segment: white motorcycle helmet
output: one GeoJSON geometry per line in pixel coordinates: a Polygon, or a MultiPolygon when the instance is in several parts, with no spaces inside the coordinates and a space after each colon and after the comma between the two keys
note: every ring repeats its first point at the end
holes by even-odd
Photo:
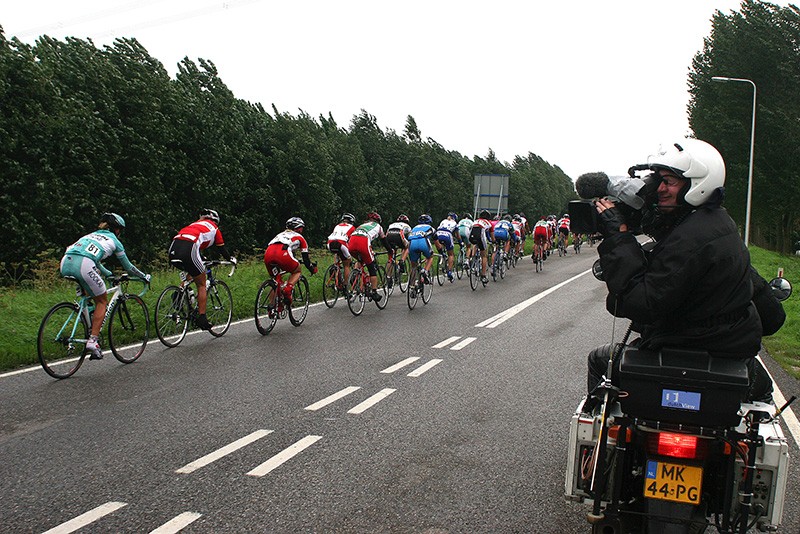
{"type": "Polygon", "coordinates": [[[662,145],[656,154],[648,156],[647,164],[651,170],[666,169],[674,172],[679,176],[690,180],[690,186],[684,197],[685,201],[690,205],[696,207],[705,203],[717,188],[724,186],[725,178],[725,165],[721,154],[711,145],[707,142],[691,138],[685,138],[679,142],[669,145],[662,145]]]}

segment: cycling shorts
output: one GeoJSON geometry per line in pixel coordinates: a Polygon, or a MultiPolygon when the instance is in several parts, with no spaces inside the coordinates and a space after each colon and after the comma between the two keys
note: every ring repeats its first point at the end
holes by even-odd
{"type": "Polygon", "coordinates": [[[486,233],[484,229],[478,226],[474,226],[471,231],[469,238],[469,242],[473,244],[478,246],[479,250],[483,251],[486,250],[487,242],[486,237],[486,233]]]}
{"type": "Polygon", "coordinates": [[[386,238],[388,244],[390,248],[397,249],[401,249],[405,250],[408,245],[408,241],[404,237],[402,231],[398,229],[391,229],[387,231],[386,238]]]}
{"type": "Polygon", "coordinates": [[[61,259],[60,269],[61,275],[75,278],[81,287],[89,296],[94,297],[104,294],[107,290],[102,274],[94,260],[87,257],[75,254],[67,254],[61,259]]]}
{"type": "Polygon", "coordinates": [[[445,248],[445,250],[450,251],[454,249],[453,238],[452,232],[447,231],[437,231],[437,239],[445,248]]]}
{"type": "Polygon", "coordinates": [[[409,244],[409,259],[413,262],[418,262],[422,254],[426,258],[430,258],[433,254],[431,245],[428,239],[412,239],[409,244]]]}
{"type": "Polygon", "coordinates": [[[467,242],[469,239],[470,232],[469,231],[466,227],[459,227],[459,234],[461,238],[462,241],[467,242]]]}
{"type": "Polygon", "coordinates": [[[289,273],[293,273],[300,267],[300,263],[291,255],[287,246],[281,243],[275,243],[268,246],[264,254],[264,262],[267,269],[274,277],[281,271],[285,271],[289,273]]]}
{"type": "Polygon", "coordinates": [[[200,246],[199,241],[193,241],[178,239],[174,239],[171,244],[168,253],[169,261],[174,267],[187,272],[192,278],[205,272],[205,268],[202,257],[200,255],[200,246]]]}
{"type": "Polygon", "coordinates": [[[513,235],[513,239],[514,243],[516,243],[520,242],[521,238],[521,233],[519,230],[515,230],[514,234],[513,235]]]}
{"type": "Polygon", "coordinates": [[[504,241],[508,239],[509,235],[508,236],[508,231],[504,228],[502,228],[496,227],[494,231],[494,237],[496,241],[504,240],[502,241],[504,241]]]}
{"type": "Polygon", "coordinates": [[[549,233],[547,228],[543,226],[535,226],[533,236],[536,243],[547,241],[549,237],[549,233]]]}
{"type": "Polygon", "coordinates": [[[329,251],[338,255],[341,259],[345,260],[350,258],[351,256],[349,249],[346,243],[336,240],[330,240],[327,245],[329,251]]]}
{"type": "Polygon", "coordinates": [[[559,232],[565,236],[565,237],[569,235],[570,231],[569,228],[564,227],[560,227],[559,230],[559,232]]]}
{"type": "Polygon", "coordinates": [[[370,240],[368,236],[355,234],[350,237],[348,244],[351,254],[353,255],[366,266],[368,267],[374,263],[375,259],[374,253],[372,249],[370,240]]]}

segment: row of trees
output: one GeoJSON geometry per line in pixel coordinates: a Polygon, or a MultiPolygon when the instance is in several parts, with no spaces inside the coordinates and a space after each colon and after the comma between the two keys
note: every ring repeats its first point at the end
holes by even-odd
{"type": "Polygon", "coordinates": [[[713,18],[712,34],[704,41],[703,50],[694,57],[689,76],[690,102],[689,106],[690,124],[697,137],[709,141],[721,151],[727,165],[726,206],[736,220],[743,226],[745,220],[752,114],[752,86],[745,83],[712,83],[712,77],[719,76],[753,80],[757,87],[757,120],[754,151],[754,168],[751,217],[751,239],[754,243],[786,253],[792,251],[800,236],[800,95],[800,9],[794,5],[783,7],[756,0],[744,0],[739,11],[726,14],[718,11],[713,18]]]}
{"type": "Polygon", "coordinates": [[[571,180],[561,170],[531,153],[508,164],[499,162],[493,152],[470,159],[422,135],[411,115],[402,134],[381,128],[376,118],[363,110],[345,129],[330,116],[315,118],[301,112],[296,116],[237,99],[221,80],[212,61],[183,59],[175,79],[134,39],[120,39],[100,50],[90,41],[71,38],[61,41],[44,36],[32,46],[5,37],[0,27],[0,212],[5,213],[5,246],[0,247],[0,262],[7,278],[23,276],[36,256],[55,257],[72,241],[93,227],[104,210],[122,213],[129,225],[124,240],[132,258],[146,266],[164,255],[172,234],[195,217],[200,207],[211,207],[220,211],[227,243],[241,255],[261,250],[291,214],[301,215],[307,222],[306,236],[319,245],[344,210],[360,216],[375,208],[386,218],[405,212],[412,216],[428,211],[439,217],[451,209],[462,213],[472,208],[473,174],[510,174],[510,209],[532,215],[561,212],[574,194],[571,180]]]}

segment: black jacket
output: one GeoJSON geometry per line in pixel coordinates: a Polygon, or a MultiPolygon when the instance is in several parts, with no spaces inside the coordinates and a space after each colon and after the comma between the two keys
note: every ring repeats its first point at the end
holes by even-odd
{"type": "Polygon", "coordinates": [[[604,240],[598,249],[604,277],[610,293],[607,300],[607,310],[616,316],[628,318],[634,322],[634,330],[641,332],[641,348],[656,350],[664,346],[682,347],[708,350],[712,355],[735,358],[751,358],[759,352],[762,332],[760,320],[751,301],[753,294],[749,253],[739,235],[734,222],[722,207],[701,206],[690,213],[660,240],[650,252],[645,253],[630,232],[613,234],[604,240]]]}

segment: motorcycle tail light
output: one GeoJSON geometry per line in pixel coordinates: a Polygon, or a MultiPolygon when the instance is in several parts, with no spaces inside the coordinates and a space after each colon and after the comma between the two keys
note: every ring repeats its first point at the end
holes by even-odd
{"type": "Polygon", "coordinates": [[[648,443],[649,452],[662,456],[666,456],[675,458],[694,459],[702,459],[705,455],[705,441],[694,435],[665,432],[659,432],[650,436],[648,443]]]}

